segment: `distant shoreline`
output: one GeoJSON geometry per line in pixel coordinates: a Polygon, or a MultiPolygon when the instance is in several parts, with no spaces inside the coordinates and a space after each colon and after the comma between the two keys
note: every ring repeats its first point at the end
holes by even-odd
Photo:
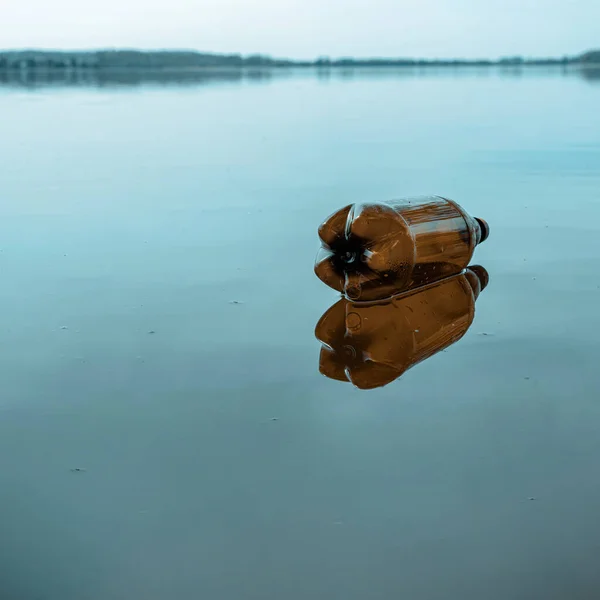
{"type": "MultiPolygon", "coordinates": [[[[141,73],[163,74],[223,73],[298,70],[331,71],[389,69],[434,69],[438,68],[449,69],[496,69],[500,68],[507,69],[533,68],[538,67],[600,69],[600,63],[581,63],[577,62],[563,63],[538,63],[530,62],[517,65],[509,65],[496,63],[488,64],[465,63],[461,64],[430,64],[396,65],[392,64],[380,65],[364,65],[359,64],[347,65],[338,65],[327,67],[321,67],[313,65],[286,65],[258,66],[213,66],[179,67],[98,67],[91,69],[83,69],[74,67],[60,68],[37,67],[32,69],[25,69],[24,72],[31,71],[40,74],[49,74],[71,72],[84,74],[101,73],[141,73]]],[[[0,67],[0,73],[10,74],[11,70],[0,67]]],[[[16,75],[24,70],[13,70],[16,75]]]]}
{"type": "Polygon", "coordinates": [[[103,50],[75,52],[70,51],[15,50],[0,52],[0,72],[108,71],[144,71],[163,72],[204,71],[220,69],[233,70],[295,68],[315,68],[320,70],[356,68],[392,68],[405,67],[416,68],[499,67],[561,66],[600,66],[600,50],[587,52],[578,56],[557,58],[525,58],[518,56],[501,58],[496,60],[384,58],[371,58],[367,59],[351,58],[332,59],[323,57],[310,61],[279,59],[263,55],[215,54],[186,51],[103,50]]]}

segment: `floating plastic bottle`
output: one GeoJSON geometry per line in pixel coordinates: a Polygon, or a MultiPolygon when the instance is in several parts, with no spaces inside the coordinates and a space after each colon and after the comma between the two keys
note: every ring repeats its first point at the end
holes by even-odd
{"type": "Polygon", "coordinates": [[[322,246],[315,265],[315,273],[323,282],[346,295],[348,299],[364,301],[382,299],[403,291],[409,290],[461,272],[471,261],[475,247],[489,236],[489,229],[485,221],[470,216],[455,202],[441,197],[433,196],[406,199],[392,202],[346,206],[328,218],[319,229],[322,246]]]}
{"type": "Polygon", "coordinates": [[[394,296],[386,300],[373,302],[353,302],[343,297],[323,315],[316,327],[315,334],[322,344],[319,366],[321,373],[332,379],[351,382],[358,388],[369,389],[383,386],[398,378],[410,368],[458,341],[468,330],[474,320],[475,302],[480,292],[488,285],[489,277],[487,272],[482,266],[472,266],[461,273],[413,291],[394,296]]]}

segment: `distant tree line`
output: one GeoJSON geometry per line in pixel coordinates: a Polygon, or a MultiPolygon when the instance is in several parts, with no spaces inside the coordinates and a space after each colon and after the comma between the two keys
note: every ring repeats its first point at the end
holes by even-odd
{"type": "Polygon", "coordinates": [[[579,57],[579,61],[583,63],[593,64],[600,65],[600,50],[590,51],[585,53],[579,57]]]}
{"type": "Polygon", "coordinates": [[[78,52],[31,51],[10,51],[0,52],[0,70],[44,70],[65,69],[72,70],[103,69],[130,69],[175,70],[220,67],[228,68],[315,67],[323,69],[341,67],[434,66],[495,66],[590,64],[600,64],[600,50],[587,52],[577,57],[545,58],[528,59],[519,56],[502,58],[498,60],[435,59],[431,60],[403,58],[392,59],[382,58],[363,59],[351,58],[331,59],[327,57],[321,57],[313,61],[299,61],[273,58],[265,55],[217,54],[188,51],[155,51],[113,50],[78,52]]]}

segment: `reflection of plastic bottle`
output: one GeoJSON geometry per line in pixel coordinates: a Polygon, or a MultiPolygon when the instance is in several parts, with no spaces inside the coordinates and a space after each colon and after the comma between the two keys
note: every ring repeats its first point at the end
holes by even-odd
{"type": "Polygon", "coordinates": [[[405,371],[460,339],[471,325],[474,317],[475,300],[488,283],[489,277],[486,270],[479,266],[472,266],[462,273],[418,289],[377,302],[353,302],[343,298],[330,308],[322,317],[316,327],[315,335],[323,344],[320,357],[320,371],[329,378],[352,382],[357,388],[368,389],[383,386],[401,376],[405,371]]]}
{"type": "Polygon", "coordinates": [[[485,221],[471,217],[455,202],[439,197],[423,197],[387,203],[349,205],[330,216],[320,228],[319,233],[323,246],[316,261],[315,272],[319,278],[333,288],[344,293],[350,299],[363,301],[381,299],[406,290],[415,288],[460,272],[469,264],[476,245],[488,237],[489,229],[485,221]]]}

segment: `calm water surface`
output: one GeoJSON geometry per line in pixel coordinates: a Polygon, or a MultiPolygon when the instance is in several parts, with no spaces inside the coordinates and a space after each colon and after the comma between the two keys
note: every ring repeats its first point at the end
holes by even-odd
{"type": "Polygon", "coordinates": [[[3,283],[0,289],[0,540],[0,583],[6,600],[151,600],[201,598],[220,600],[451,600],[596,599],[599,593],[600,343],[600,83],[596,80],[558,71],[377,72],[214,79],[178,85],[0,86],[0,261],[3,283]],[[448,195],[491,224],[492,237],[475,252],[492,279],[478,301],[476,321],[464,339],[381,390],[363,392],[319,375],[314,325],[337,297],[312,274],[319,222],[344,204],[428,193],[448,195]]]}

